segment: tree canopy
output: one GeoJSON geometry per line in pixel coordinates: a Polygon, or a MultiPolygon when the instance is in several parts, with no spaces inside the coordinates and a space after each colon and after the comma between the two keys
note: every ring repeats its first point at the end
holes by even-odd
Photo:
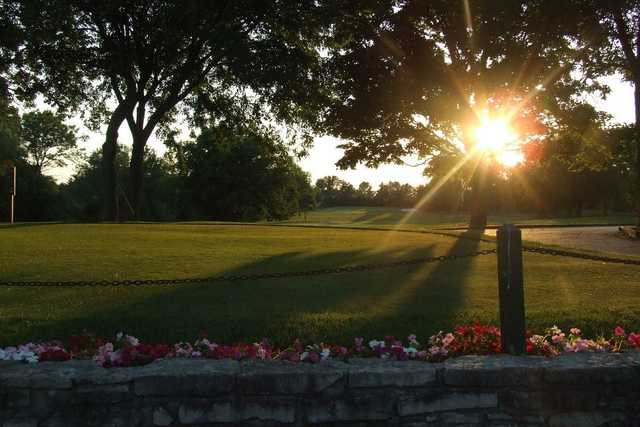
{"type": "Polygon", "coordinates": [[[621,129],[618,135],[623,136],[629,148],[625,151],[628,158],[623,163],[629,168],[626,173],[629,180],[631,198],[634,199],[640,225],[640,3],[636,0],[612,0],[608,1],[588,0],[576,0],[572,2],[576,12],[573,19],[566,24],[566,32],[573,36],[573,42],[580,53],[579,59],[580,71],[588,78],[596,79],[605,75],[618,74],[634,86],[635,114],[635,122],[633,127],[621,129]]]}
{"type": "Polygon", "coordinates": [[[309,208],[311,189],[308,175],[300,169],[288,152],[286,147],[277,135],[247,129],[241,132],[223,127],[204,129],[198,138],[184,147],[187,167],[185,194],[185,205],[190,206],[189,217],[223,220],[282,220],[309,208]]]}
{"type": "MultiPolygon", "coordinates": [[[[470,154],[475,143],[473,131],[485,117],[506,117],[526,140],[534,140],[543,136],[553,114],[573,106],[572,96],[589,88],[589,82],[573,78],[571,56],[573,52],[561,21],[571,12],[566,2],[543,1],[537,2],[503,0],[497,1],[411,1],[398,2],[389,0],[373,3],[358,1],[349,3],[343,17],[335,26],[329,58],[333,102],[325,123],[332,133],[346,139],[344,157],[338,162],[341,167],[353,167],[360,162],[372,167],[384,162],[402,163],[402,156],[413,154],[428,159],[462,151],[470,154]]],[[[471,187],[479,187],[477,180],[471,187]]]]}
{"type": "Polygon", "coordinates": [[[134,210],[138,211],[142,190],[144,148],[149,137],[160,126],[169,126],[183,101],[191,107],[182,112],[201,121],[250,120],[259,125],[267,118],[294,126],[312,126],[317,117],[318,97],[322,90],[319,80],[319,52],[315,48],[322,33],[318,28],[319,3],[311,0],[265,2],[258,0],[204,2],[200,1],[122,0],[103,2],[87,0],[38,0],[16,1],[6,0],[3,7],[25,31],[22,52],[25,60],[15,73],[16,92],[27,98],[35,93],[43,93],[46,99],[64,109],[87,110],[94,124],[108,123],[103,154],[104,160],[106,217],[116,216],[116,187],[114,167],[118,128],[125,121],[132,134],[134,143],[131,157],[129,190],[134,210]]]}
{"type": "Polygon", "coordinates": [[[49,110],[26,112],[21,119],[23,146],[29,160],[37,170],[38,174],[42,174],[43,170],[50,167],[60,167],[80,161],[82,157],[82,152],[77,145],[76,129],[72,126],[65,124],[63,116],[49,110]]]}

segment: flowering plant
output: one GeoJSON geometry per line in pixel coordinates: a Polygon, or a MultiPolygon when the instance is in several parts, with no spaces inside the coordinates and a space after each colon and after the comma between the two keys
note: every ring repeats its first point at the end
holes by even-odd
{"type": "Polygon", "coordinates": [[[55,342],[41,343],[29,343],[14,347],[0,348],[0,360],[4,360],[23,361],[29,363],[35,363],[39,361],[63,361],[70,360],[71,356],[64,348],[61,342],[53,341],[55,342]]]}
{"type": "Polygon", "coordinates": [[[136,366],[148,364],[155,360],[163,358],[169,354],[169,347],[163,344],[153,345],[143,344],[135,337],[121,333],[117,334],[115,344],[108,342],[99,347],[96,356],[93,358],[104,367],[117,367],[136,366]]]}
{"type": "MultiPolygon", "coordinates": [[[[145,344],[135,337],[120,332],[112,343],[88,333],[71,337],[67,350],[61,342],[29,343],[14,347],[0,348],[0,360],[9,360],[33,363],[40,361],[64,361],[72,359],[92,359],[105,367],[139,366],[164,358],[230,359],[237,360],[284,360],[293,362],[318,363],[328,360],[340,360],[357,357],[369,357],[402,361],[415,360],[438,362],[454,356],[495,354],[502,352],[500,330],[496,326],[477,324],[456,327],[452,332],[439,332],[421,344],[415,335],[409,335],[405,341],[389,335],[380,340],[373,339],[367,342],[361,337],[356,338],[351,347],[321,343],[305,345],[297,339],[291,346],[281,348],[275,347],[266,339],[250,344],[223,345],[215,343],[204,335],[193,342],[180,342],[171,346],[164,344],[145,344]]],[[[595,340],[583,338],[581,330],[573,327],[566,333],[555,325],[540,335],[526,333],[527,354],[550,356],[556,356],[564,353],[587,352],[619,352],[631,348],[640,348],[640,333],[628,333],[621,326],[617,326],[609,338],[599,336],[595,340]]]]}

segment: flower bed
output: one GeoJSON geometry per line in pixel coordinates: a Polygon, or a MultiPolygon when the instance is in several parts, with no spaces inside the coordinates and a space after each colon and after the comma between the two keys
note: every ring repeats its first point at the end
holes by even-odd
{"type": "MultiPolygon", "coordinates": [[[[404,341],[388,336],[381,340],[372,340],[365,344],[364,338],[356,338],[350,347],[320,343],[308,345],[295,341],[291,346],[283,348],[271,345],[267,339],[252,344],[220,345],[210,340],[204,334],[193,343],[181,342],[173,345],[161,344],[145,344],[135,337],[120,332],[112,343],[90,333],[71,337],[67,347],[60,341],[37,343],[29,343],[14,347],[0,348],[0,360],[10,360],[34,363],[41,361],[93,360],[105,367],[124,367],[145,365],[159,359],[168,358],[252,360],[284,360],[292,362],[316,363],[327,360],[342,360],[350,358],[377,358],[401,361],[409,360],[439,362],[452,357],[467,355],[485,355],[501,353],[500,329],[494,326],[475,324],[457,327],[450,333],[441,332],[432,336],[424,343],[419,342],[415,335],[411,335],[404,341]]],[[[566,352],[620,352],[630,348],[640,348],[640,333],[628,333],[618,325],[609,337],[600,336],[593,339],[584,338],[578,328],[571,328],[567,334],[554,325],[545,331],[544,335],[527,334],[527,353],[533,355],[556,356],[566,352]]]]}

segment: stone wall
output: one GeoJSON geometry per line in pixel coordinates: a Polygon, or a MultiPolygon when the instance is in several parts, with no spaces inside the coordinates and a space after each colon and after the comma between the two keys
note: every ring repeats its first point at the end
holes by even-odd
{"type": "Polygon", "coordinates": [[[446,425],[493,426],[528,425],[532,426],[640,426],[640,352],[632,351],[621,354],[579,354],[550,359],[540,357],[476,356],[461,357],[439,364],[356,359],[346,362],[325,362],[316,365],[279,362],[188,360],[161,360],[144,367],[104,369],[89,361],[51,362],[29,365],[10,362],[0,362],[0,425],[5,427],[102,426],[329,425],[364,425],[435,426],[446,425]]]}

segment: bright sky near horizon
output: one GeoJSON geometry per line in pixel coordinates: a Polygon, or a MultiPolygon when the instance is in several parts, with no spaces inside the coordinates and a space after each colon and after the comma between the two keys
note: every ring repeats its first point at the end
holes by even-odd
{"type": "MultiPolygon", "coordinates": [[[[407,165],[383,165],[376,169],[368,168],[360,165],[354,170],[340,170],[334,165],[342,157],[342,150],[336,147],[341,143],[339,139],[325,136],[316,138],[308,156],[299,161],[300,166],[311,175],[312,183],[324,176],[335,175],[356,186],[363,181],[368,181],[375,189],[382,183],[397,181],[401,183],[408,183],[415,186],[426,183],[426,179],[422,174],[423,167],[414,167],[407,165]]],[[[630,123],[634,121],[634,112],[633,89],[630,84],[621,80],[620,76],[612,76],[602,80],[611,86],[611,93],[604,99],[592,96],[587,99],[599,109],[611,114],[615,123],[630,123]]],[[[79,133],[87,136],[87,140],[81,142],[81,146],[89,153],[100,147],[103,142],[104,134],[90,132],[82,123],[79,117],[75,117],[68,122],[78,127],[79,133]]],[[[75,172],[72,167],[51,169],[48,173],[59,181],[65,181],[75,172]]],[[[127,145],[131,145],[131,137],[125,123],[119,131],[120,142],[127,145]]],[[[164,153],[165,149],[162,143],[153,135],[149,141],[149,146],[159,154],[164,153]]],[[[186,139],[190,130],[184,127],[183,135],[186,139]]]]}

